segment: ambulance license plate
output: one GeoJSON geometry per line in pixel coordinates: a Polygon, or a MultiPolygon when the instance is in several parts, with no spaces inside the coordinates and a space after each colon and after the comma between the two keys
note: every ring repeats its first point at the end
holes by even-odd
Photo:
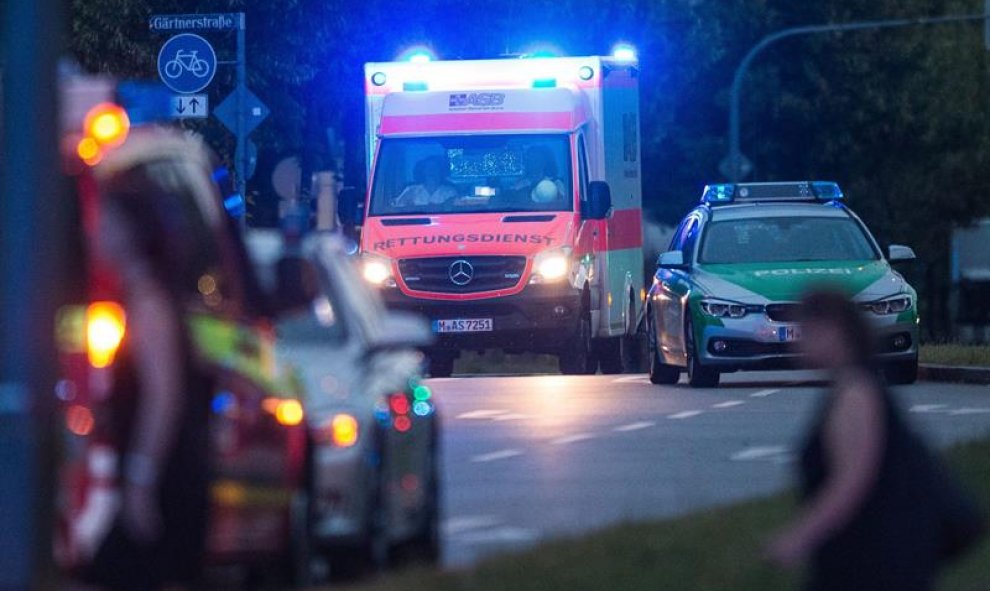
{"type": "Polygon", "coordinates": [[[779,342],[794,342],[800,340],[801,336],[800,327],[796,325],[794,326],[786,326],[778,327],[777,332],[779,342]]]}
{"type": "Polygon", "coordinates": [[[455,333],[478,332],[489,332],[493,331],[493,320],[490,318],[482,318],[480,319],[442,319],[433,321],[433,332],[438,333],[455,333]]]}

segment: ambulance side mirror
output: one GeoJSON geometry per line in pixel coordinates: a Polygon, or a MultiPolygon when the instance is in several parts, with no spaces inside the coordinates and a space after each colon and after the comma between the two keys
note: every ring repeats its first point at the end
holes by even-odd
{"type": "Polygon", "coordinates": [[[612,203],[609,185],[604,181],[591,181],[588,186],[588,199],[583,214],[586,219],[599,220],[606,219],[612,207],[612,203]]]}
{"type": "Polygon", "coordinates": [[[276,314],[282,314],[298,310],[309,306],[319,293],[319,286],[318,271],[312,262],[300,256],[287,255],[283,257],[275,264],[275,282],[274,305],[276,314]]]}
{"type": "Polygon", "coordinates": [[[364,202],[362,193],[353,187],[347,187],[340,191],[338,198],[338,216],[342,225],[353,227],[362,225],[364,218],[364,202]]]}

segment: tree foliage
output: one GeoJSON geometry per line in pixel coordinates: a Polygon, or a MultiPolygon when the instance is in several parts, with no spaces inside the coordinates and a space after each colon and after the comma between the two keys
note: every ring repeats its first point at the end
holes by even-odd
{"type": "MultiPolygon", "coordinates": [[[[830,0],[823,2],[784,0],[506,0],[496,3],[421,0],[417,2],[297,0],[266,2],[203,0],[73,0],[72,49],[86,68],[131,77],[154,78],[156,52],[163,39],[147,30],[150,13],[246,11],[250,86],[272,108],[273,116],[255,133],[255,141],[269,151],[299,150],[318,161],[326,153],[326,128],[333,127],[346,138],[349,182],[363,183],[363,62],[389,60],[411,43],[425,43],[447,58],[491,57],[524,51],[535,41],[549,43],[572,55],[606,52],[616,40],[629,40],[640,49],[645,206],[663,221],[674,222],[695,203],[705,183],[719,180],[717,164],[725,155],[728,87],[734,70],[745,51],[765,35],[785,27],[806,24],[983,11],[981,0],[830,0]]],[[[853,206],[883,241],[914,246],[922,259],[917,271],[934,303],[945,301],[936,287],[946,285],[948,237],[952,227],[989,213],[986,189],[990,184],[990,90],[987,54],[979,25],[951,25],[804,37],[784,41],[759,57],[744,86],[743,150],[755,164],[753,179],[831,178],[843,184],[853,206]]],[[[222,151],[231,149],[230,135],[209,121],[201,129],[222,151]]],[[[214,106],[233,87],[230,67],[210,89],[214,106]]],[[[234,40],[219,38],[216,44],[230,53],[234,40]]],[[[927,309],[941,316],[936,304],[927,309]]]]}

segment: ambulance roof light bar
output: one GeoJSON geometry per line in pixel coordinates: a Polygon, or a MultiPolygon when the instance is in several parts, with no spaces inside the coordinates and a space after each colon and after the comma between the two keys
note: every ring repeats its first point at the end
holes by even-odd
{"type": "Polygon", "coordinates": [[[638,58],[637,53],[634,47],[627,43],[618,43],[613,48],[612,53],[612,57],[621,62],[636,62],[638,58]]]}
{"type": "Polygon", "coordinates": [[[844,198],[843,192],[837,183],[828,181],[804,181],[796,182],[725,184],[706,185],[701,201],[709,206],[745,202],[824,202],[840,200],[844,198]]]}

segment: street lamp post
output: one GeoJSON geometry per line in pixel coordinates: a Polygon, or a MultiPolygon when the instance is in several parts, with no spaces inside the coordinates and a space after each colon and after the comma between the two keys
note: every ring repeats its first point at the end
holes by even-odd
{"type": "Polygon", "coordinates": [[[897,28],[913,26],[930,26],[965,22],[986,21],[990,27],[990,0],[987,0],[987,11],[983,14],[950,15],[938,17],[878,20],[835,24],[813,25],[789,28],[770,34],[762,39],[748,51],[736,69],[731,88],[729,116],[729,152],[723,167],[731,182],[737,182],[748,173],[749,164],[741,150],[741,137],[740,108],[742,85],[749,68],[757,56],[769,46],[784,39],[803,35],[897,28]]]}

